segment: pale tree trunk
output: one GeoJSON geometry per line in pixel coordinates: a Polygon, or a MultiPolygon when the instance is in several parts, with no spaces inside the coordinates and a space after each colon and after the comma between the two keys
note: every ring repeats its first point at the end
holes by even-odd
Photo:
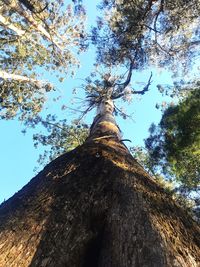
{"type": "Polygon", "coordinates": [[[55,36],[61,41],[63,42],[64,41],[64,37],[59,35],[54,29],[51,29],[51,31],[47,31],[43,25],[42,26],[43,22],[42,21],[38,22],[31,13],[32,12],[28,12],[22,8],[22,6],[15,0],[14,1],[10,0],[3,0],[3,2],[16,12],[21,16],[26,19],[30,26],[42,36],[45,38],[55,46],[61,51],[63,51],[65,48],[66,43],[71,41],[66,39],[65,40],[65,45],[64,44],[60,44],[55,38],[55,36]]]}
{"type": "Polygon", "coordinates": [[[120,134],[120,130],[116,123],[115,119],[113,115],[114,108],[114,104],[112,100],[111,99],[107,100],[106,99],[102,101],[98,107],[97,111],[97,115],[94,119],[93,123],[90,130],[90,134],[88,140],[93,140],[108,139],[112,139],[119,142],[120,140],[121,135],[120,134]]]}
{"type": "Polygon", "coordinates": [[[0,78],[2,78],[6,80],[14,80],[20,82],[25,82],[34,84],[38,86],[39,87],[43,86],[48,83],[46,82],[37,80],[37,79],[30,78],[26,76],[16,74],[12,73],[9,73],[5,71],[1,71],[0,69],[0,78]]]}
{"type": "MultiPolygon", "coordinates": [[[[20,29],[13,24],[13,23],[9,21],[9,19],[4,17],[1,13],[0,15],[0,21],[4,26],[4,27],[14,31],[16,34],[17,32],[17,35],[21,36],[25,34],[25,31],[20,29]]],[[[0,10],[1,12],[1,8],[0,10]]]]}
{"type": "Polygon", "coordinates": [[[200,263],[200,233],[199,228],[186,212],[181,209],[164,190],[158,185],[152,179],[132,157],[126,148],[120,141],[120,133],[112,115],[112,103],[107,104],[103,103],[91,129],[90,135],[85,143],[74,150],[61,156],[48,165],[20,191],[0,206],[0,267],[111,267],[198,267],[200,263]]]}
{"type": "Polygon", "coordinates": [[[16,12],[21,16],[27,20],[31,27],[32,26],[39,34],[44,37],[53,44],[60,50],[62,51],[64,47],[57,42],[53,36],[43,27],[41,23],[38,23],[30,13],[30,12],[25,11],[17,2],[18,1],[7,0],[3,0],[3,2],[7,5],[9,5],[11,9],[12,9],[16,12]]]}
{"type": "MultiPolygon", "coordinates": [[[[4,27],[13,31],[19,36],[17,37],[22,37],[20,38],[28,40],[32,43],[36,45],[38,45],[44,49],[46,50],[47,49],[43,44],[38,42],[39,41],[33,40],[35,39],[31,36],[31,32],[28,33],[28,32],[17,27],[8,19],[10,18],[6,18],[1,14],[0,15],[0,21],[3,25],[4,27]]],[[[39,54],[41,54],[41,50],[40,52],[39,49],[35,47],[35,48],[39,54]]],[[[1,12],[1,8],[0,11],[1,12]]]]}

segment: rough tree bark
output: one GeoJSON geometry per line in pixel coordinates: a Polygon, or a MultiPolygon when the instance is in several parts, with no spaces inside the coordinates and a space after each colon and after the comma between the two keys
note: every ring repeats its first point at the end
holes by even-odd
{"type": "Polygon", "coordinates": [[[104,101],[101,106],[92,126],[90,136],[83,145],[70,152],[63,155],[52,162],[23,188],[11,198],[0,206],[0,267],[99,267],[195,267],[200,266],[200,233],[199,228],[186,212],[181,209],[172,199],[143,169],[132,157],[125,146],[120,141],[120,132],[112,116],[113,106],[111,101],[104,101]]]}

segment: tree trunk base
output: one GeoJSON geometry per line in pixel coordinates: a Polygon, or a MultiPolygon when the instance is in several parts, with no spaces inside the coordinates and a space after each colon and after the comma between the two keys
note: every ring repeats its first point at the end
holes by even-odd
{"type": "Polygon", "coordinates": [[[87,142],[82,146],[58,158],[49,165],[23,188],[11,198],[0,206],[0,267],[113,267],[200,267],[200,233],[199,228],[186,212],[181,209],[163,189],[152,180],[139,164],[135,161],[122,144],[106,139],[93,142],[87,142]]]}

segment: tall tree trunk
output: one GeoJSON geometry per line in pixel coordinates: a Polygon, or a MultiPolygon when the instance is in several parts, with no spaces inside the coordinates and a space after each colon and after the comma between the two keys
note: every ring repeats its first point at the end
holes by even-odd
{"type": "Polygon", "coordinates": [[[119,131],[112,117],[112,105],[104,103],[103,112],[99,112],[93,124],[89,138],[83,145],[70,152],[63,155],[52,162],[23,188],[11,198],[0,206],[0,267],[97,267],[195,267],[200,266],[200,233],[199,228],[186,212],[181,209],[172,199],[143,169],[132,157],[126,148],[120,141],[119,131]]]}

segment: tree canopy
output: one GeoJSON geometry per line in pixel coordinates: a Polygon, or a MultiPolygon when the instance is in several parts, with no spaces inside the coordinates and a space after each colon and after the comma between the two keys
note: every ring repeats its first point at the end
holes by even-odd
{"type": "Polygon", "coordinates": [[[175,176],[177,180],[191,189],[199,189],[200,181],[200,89],[190,92],[187,98],[183,100],[177,105],[168,107],[165,111],[158,126],[152,125],[150,128],[150,137],[145,140],[146,147],[153,162],[156,167],[162,168],[163,173],[171,177],[175,176]]]}
{"type": "Polygon", "coordinates": [[[43,80],[41,74],[45,72],[57,73],[61,81],[65,78],[66,74],[73,72],[75,67],[79,66],[79,61],[76,55],[85,49],[84,40],[85,31],[84,27],[85,15],[85,11],[80,1],[74,1],[68,4],[64,1],[50,1],[44,0],[40,1],[24,0],[2,0],[0,6],[0,49],[1,53],[0,84],[1,89],[0,94],[0,116],[4,119],[9,119],[17,116],[22,120],[28,117],[35,116],[41,111],[46,98],[46,93],[54,89],[54,85],[48,81],[43,80]]]}
{"type": "Polygon", "coordinates": [[[70,151],[83,143],[87,137],[89,133],[88,125],[84,123],[79,123],[77,126],[76,121],[70,123],[65,119],[60,120],[54,115],[49,114],[43,121],[41,117],[37,117],[31,122],[36,124],[40,123],[46,129],[46,133],[44,133],[44,130],[40,132],[33,135],[33,139],[35,148],[41,145],[46,148],[43,154],[40,154],[38,161],[39,166],[45,165],[59,156],[66,152],[70,151]]]}
{"type": "Polygon", "coordinates": [[[84,88],[91,98],[91,103],[98,102],[99,95],[107,91],[115,99],[137,93],[144,94],[148,89],[152,79],[147,80],[147,86],[137,92],[130,87],[133,71],[148,66],[154,65],[165,68],[170,67],[175,76],[180,70],[188,71],[196,57],[198,53],[199,39],[199,21],[200,5],[198,0],[188,1],[183,0],[169,1],[162,0],[156,1],[149,0],[133,1],[114,0],[110,1],[102,1],[99,7],[102,12],[102,16],[97,18],[97,25],[92,28],[92,33],[87,35],[85,31],[84,24],[86,13],[81,1],[75,0],[68,4],[67,1],[50,1],[44,0],[39,2],[30,0],[3,0],[0,7],[0,41],[2,61],[0,73],[1,79],[1,89],[0,101],[1,115],[3,119],[8,119],[20,114],[22,120],[28,117],[37,115],[41,110],[46,99],[45,94],[53,89],[54,85],[41,79],[39,74],[45,71],[57,73],[62,81],[71,68],[80,63],[75,55],[86,49],[86,39],[95,45],[97,52],[97,64],[103,64],[110,69],[100,77],[100,81],[95,80],[95,85],[89,84],[84,88]],[[113,76],[112,69],[119,65],[128,68],[128,74],[121,73],[113,76]]]}
{"type": "Polygon", "coordinates": [[[93,43],[97,45],[98,57],[98,61],[107,65],[128,64],[132,63],[131,69],[139,69],[147,65],[147,64],[161,66],[165,68],[170,67],[176,74],[180,68],[186,71],[192,65],[192,60],[197,53],[197,46],[200,44],[199,39],[199,22],[200,4],[198,0],[189,1],[181,0],[170,1],[160,0],[156,1],[148,0],[132,0],[134,1],[114,0],[110,1],[104,0],[100,6],[103,11],[103,16],[98,18],[97,22],[97,26],[93,28],[93,43]]]}

